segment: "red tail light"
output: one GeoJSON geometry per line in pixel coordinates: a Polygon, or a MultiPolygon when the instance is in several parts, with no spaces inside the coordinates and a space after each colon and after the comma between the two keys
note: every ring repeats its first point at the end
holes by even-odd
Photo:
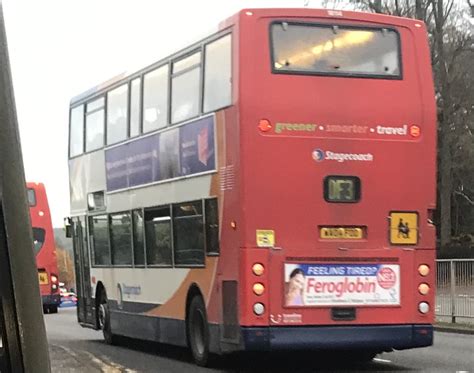
{"type": "Polygon", "coordinates": [[[271,130],[272,128],[272,126],[269,120],[265,119],[261,119],[259,122],[258,127],[259,128],[261,132],[267,132],[271,130]]]}

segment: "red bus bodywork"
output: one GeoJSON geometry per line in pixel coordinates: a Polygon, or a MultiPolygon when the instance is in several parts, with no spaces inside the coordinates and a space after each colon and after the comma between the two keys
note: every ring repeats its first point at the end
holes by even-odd
{"type": "MultiPolygon", "coordinates": [[[[129,269],[108,268],[99,265],[90,276],[88,244],[83,238],[91,234],[86,218],[90,212],[85,196],[100,189],[76,187],[79,180],[88,180],[96,171],[90,162],[92,155],[70,160],[73,177],[71,184],[83,198],[82,215],[75,218],[76,236],[77,273],[84,273],[82,303],[85,312],[78,318],[82,325],[100,328],[100,307],[110,306],[111,330],[118,334],[176,344],[186,344],[189,325],[188,310],[194,297],[202,297],[206,310],[203,334],[211,352],[222,353],[239,350],[333,349],[377,352],[428,346],[433,342],[435,271],[435,229],[431,220],[436,201],[436,107],[426,26],[420,21],[376,14],[305,9],[245,9],[222,23],[219,32],[232,35],[232,103],[214,113],[217,171],[212,173],[208,194],[199,197],[217,197],[219,212],[219,253],[208,253],[204,266],[192,267],[177,288],[158,304],[154,296],[141,296],[140,275],[135,277],[137,293],[129,304],[133,313],[122,309],[122,276],[129,269]],[[400,72],[397,77],[294,73],[274,70],[271,28],[276,21],[285,29],[290,24],[322,25],[336,33],[340,28],[390,30],[397,33],[400,72]],[[352,180],[358,191],[351,203],[331,200],[331,181],[342,187],[343,178],[352,180]],[[305,289],[294,303],[288,302],[294,270],[305,289]],[[347,236],[337,237],[336,232],[347,232],[347,236]],[[75,170],[84,170],[87,175],[75,174],[75,170]]],[[[145,187],[134,192],[123,191],[123,200],[130,200],[129,208],[152,208],[154,202],[140,195],[145,187]]],[[[185,201],[186,190],[176,187],[181,181],[170,181],[169,198],[172,203],[185,201]]],[[[87,103],[87,93],[73,101],[73,107],[87,103]]],[[[145,274],[148,269],[138,266],[134,271],[145,274]]],[[[189,47],[189,51],[200,48],[202,43],[189,47]]],[[[103,87],[92,93],[98,98],[103,87]]]]}
{"type": "Polygon", "coordinates": [[[46,312],[56,312],[60,302],[60,297],[57,260],[55,243],[49,207],[45,188],[44,184],[29,182],[27,184],[31,222],[33,231],[34,247],[38,272],[43,307],[46,312]]]}
{"type": "Polygon", "coordinates": [[[434,316],[435,262],[435,228],[430,221],[436,202],[436,113],[430,56],[425,25],[420,21],[376,14],[306,9],[252,9],[243,11],[221,25],[234,27],[234,98],[237,105],[225,111],[226,133],[226,168],[231,164],[236,173],[233,190],[225,192],[221,242],[223,249],[217,272],[223,294],[211,299],[208,312],[212,322],[233,324],[226,320],[230,310],[237,307],[243,347],[248,350],[301,349],[319,348],[364,349],[377,352],[431,345],[434,316]],[[270,28],[274,21],[298,22],[395,29],[399,36],[403,73],[401,79],[388,79],[273,73],[270,28]],[[296,266],[374,265],[399,267],[399,304],[392,306],[357,305],[284,306],[286,264],[296,266]],[[324,199],[324,179],[330,175],[358,176],[361,183],[361,197],[357,203],[330,203],[324,199]],[[418,217],[418,239],[415,245],[395,245],[390,243],[390,214],[395,211],[414,212],[418,217]],[[321,227],[361,227],[364,233],[363,239],[345,240],[321,238],[321,227]],[[238,300],[227,306],[224,282],[238,278],[238,300]],[[258,245],[258,231],[273,231],[274,243],[265,248],[258,245]],[[350,161],[351,154],[371,154],[368,162],[350,161]],[[328,157],[327,151],[348,155],[349,160],[337,161],[328,157]],[[252,265],[260,262],[266,269],[260,277],[252,273],[252,265]],[[261,296],[253,293],[253,285],[258,282],[266,288],[261,296]],[[365,127],[365,133],[343,131],[353,125],[365,127]],[[264,305],[265,311],[258,317],[253,310],[256,303],[264,305]],[[430,287],[428,295],[421,295],[418,288],[422,282],[430,287]],[[431,269],[426,277],[419,274],[418,267],[423,264],[431,269]],[[377,126],[402,129],[376,133],[377,126]],[[421,301],[431,308],[425,314],[419,311],[421,301]],[[329,124],[340,131],[327,132],[329,124]]]}

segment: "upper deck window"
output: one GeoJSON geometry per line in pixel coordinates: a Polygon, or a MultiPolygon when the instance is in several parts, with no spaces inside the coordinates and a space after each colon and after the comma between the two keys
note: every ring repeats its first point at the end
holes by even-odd
{"type": "Polygon", "coordinates": [[[134,137],[140,134],[140,103],[141,83],[141,79],[137,78],[132,81],[130,85],[131,86],[130,91],[131,89],[130,98],[130,137],[134,137]]]}
{"type": "Polygon", "coordinates": [[[401,74],[398,33],[392,29],[382,28],[368,28],[347,26],[327,25],[301,24],[282,22],[272,23],[271,30],[273,47],[273,71],[277,73],[288,73],[311,74],[342,76],[370,76],[382,78],[399,78],[401,74]]]}
{"type": "Polygon", "coordinates": [[[92,151],[101,148],[104,144],[104,98],[102,97],[98,99],[88,103],[87,105],[86,126],[86,152],[92,151]]]}
{"type": "Polygon", "coordinates": [[[198,115],[199,111],[200,70],[201,52],[197,52],[185,58],[173,63],[172,80],[172,93],[171,116],[171,123],[177,123],[198,115]]]}
{"type": "Polygon", "coordinates": [[[125,84],[107,93],[107,144],[113,144],[125,140],[127,137],[127,119],[128,89],[128,85],[125,84]]]}
{"type": "Polygon", "coordinates": [[[84,150],[84,107],[85,106],[81,105],[76,107],[71,110],[70,127],[70,157],[73,157],[82,154],[84,150]]]}
{"type": "Polygon", "coordinates": [[[36,194],[34,189],[30,188],[28,188],[27,191],[28,203],[30,207],[32,207],[36,206],[36,194]]]}
{"type": "Polygon", "coordinates": [[[148,73],[144,77],[143,108],[143,133],[166,127],[167,121],[168,93],[168,64],[148,73]]]}
{"type": "Polygon", "coordinates": [[[231,101],[231,35],[227,35],[205,46],[205,50],[204,87],[204,112],[208,112],[230,105],[231,101]]]}

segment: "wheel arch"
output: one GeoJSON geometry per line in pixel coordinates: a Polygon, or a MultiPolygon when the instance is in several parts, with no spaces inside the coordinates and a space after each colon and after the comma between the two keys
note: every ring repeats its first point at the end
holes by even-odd
{"type": "Polygon", "coordinates": [[[201,297],[203,300],[204,304],[206,304],[205,301],[203,294],[197,283],[192,283],[189,288],[187,293],[186,300],[185,312],[186,334],[186,339],[189,346],[189,340],[188,319],[188,314],[190,305],[193,298],[197,296],[201,297]]]}
{"type": "Polygon", "coordinates": [[[107,296],[106,288],[105,287],[101,281],[99,281],[96,287],[95,294],[95,303],[94,301],[95,307],[95,326],[97,330],[99,327],[99,309],[101,297],[102,293],[103,293],[107,296]]]}

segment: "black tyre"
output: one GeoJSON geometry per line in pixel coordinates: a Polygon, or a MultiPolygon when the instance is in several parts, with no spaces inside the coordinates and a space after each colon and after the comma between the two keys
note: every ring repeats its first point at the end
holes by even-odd
{"type": "Polygon", "coordinates": [[[52,314],[58,313],[58,306],[56,305],[52,305],[48,307],[49,309],[49,313],[54,313],[52,314]]]}
{"type": "Polygon", "coordinates": [[[187,316],[187,321],[188,343],[195,363],[200,366],[206,366],[209,361],[209,329],[207,319],[206,310],[203,299],[199,296],[195,296],[192,300],[190,304],[187,316]]]}
{"type": "Polygon", "coordinates": [[[109,306],[108,308],[107,297],[105,291],[102,291],[100,296],[98,308],[97,313],[98,311],[98,322],[99,328],[103,331],[103,335],[104,339],[107,344],[113,345],[117,343],[117,336],[113,334],[111,328],[109,306]]]}

